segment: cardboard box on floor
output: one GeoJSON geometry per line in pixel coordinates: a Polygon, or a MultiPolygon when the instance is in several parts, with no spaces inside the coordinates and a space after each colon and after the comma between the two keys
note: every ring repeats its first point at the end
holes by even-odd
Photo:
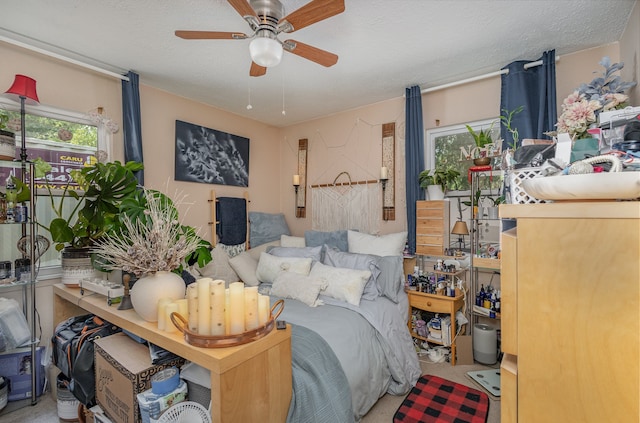
{"type": "Polygon", "coordinates": [[[124,333],[121,333],[95,340],[96,401],[110,419],[115,423],[135,423],[141,421],[140,411],[136,399],[137,394],[151,388],[151,377],[162,369],[173,366],[179,367],[183,365],[185,360],[180,358],[161,365],[152,364],[148,345],[137,343],[124,333]]]}

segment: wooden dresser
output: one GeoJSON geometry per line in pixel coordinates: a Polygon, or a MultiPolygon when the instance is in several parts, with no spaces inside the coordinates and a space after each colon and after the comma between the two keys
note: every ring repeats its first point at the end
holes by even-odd
{"type": "Polygon", "coordinates": [[[444,255],[444,249],[449,247],[450,217],[450,204],[449,200],[436,200],[432,201],[416,201],[416,254],[423,255],[444,255]]]}
{"type": "Polygon", "coordinates": [[[501,423],[606,422],[639,422],[640,374],[640,202],[557,202],[548,204],[516,205],[500,205],[500,217],[517,219],[517,227],[501,234],[502,260],[501,272],[502,304],[502,349],[505,354],[501,368],[501,423]]]}

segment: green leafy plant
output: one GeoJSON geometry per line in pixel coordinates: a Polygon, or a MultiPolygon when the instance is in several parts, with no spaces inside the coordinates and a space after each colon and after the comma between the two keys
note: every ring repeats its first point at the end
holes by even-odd
{"type": "Polygon", "coordinates": [[[39,225],[50,233],[52,241],[56,244],[55,248],[59,251],[66,247],[82,248],[91,246],[103,236],[120,228],[120,221],[119,217],[120,205],[123,201],[135,195],[137,187],[137,180],[133,172],[143,169],[143,165],[132,161],[123,164],[118,161],[106,163],[97,162],[92,165],[70,172],[71,179],[77,183],[82,190],[80,194],[70,187],[71,180],[66,184],[59,196],[54,190],[47,177],[51,170],[51,165],[39,157],[35,162],[35,178],[44,178],[46,188],[49,196],[51,207],[56,217],[50,222],[49,226],[39,225]],[[71,211],[66,216],[64,206],[65,200],[70,197],[78,201],[71,211]]]}
{"type": "MultiPolygon", "coordinates": [[[[481,189],[477,189],[474,195],[473,201],[474,200],[473,204],[476,206],[478,206],[480,202],[481,198],[481,189]]],[[[461,203],[469,207],[472,205],[471,197],[470,195],[469,200],[463,201],[461,203]]]]}
{"type": "Polygon", "coordinates": [[[500,195],[502,196],[494,197],[488,197],[490,201],[491,201],[493,206],[498,206],[498,205],[506,203],[506,199],[504,195],[500,195]]]}
{"type": "Polygon", "coordinates": [[[510,111],[507,109],[502,109],[502,114],[499,118],[502,124],[508,132],[512,135],[513,141],[509,146],[515,151],[518,147],[519,138],[519,134],[518,129],[513,127],[512,124],[514,116],[523,111],[525,106],[520,106],[515,109],[510,111]]]}
{"type": "Polygon", "coordinates": [[[434,170],[430,169],[422,171],[418,177],[418,181],[421,188],[425,188],[430,185],[440,185],[444,192],[456,186],[456,182],[460,176],[460,172],[452,168],[445,169],[436,167],[434,170]]]}
{"type": "Polygon", "coordinates": [[[4,110],[0,110],[0,130],[7,130],[8,127],[7,126],[9,121],[9,117],[8,112],[4,110]]]}
{"type": "Polygon", "coordinates": [[[493,144],[493,138],[492,140],[491,132],[495,123],[494,120],[486,131],[482,127],[479,132],[474,131],[472,127],[467,124],[466,127],[469,133],[473,136],[475,143],[477,147],[482,148],[489,144],[493,144]]]}

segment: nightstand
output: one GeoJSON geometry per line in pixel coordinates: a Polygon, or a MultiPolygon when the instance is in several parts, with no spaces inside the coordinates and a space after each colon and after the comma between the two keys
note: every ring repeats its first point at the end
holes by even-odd
{"type": "Polygon", "coordinates": [[[411,336],[418,339],[432,343],[443,345],[443,342],[418,335],[412,325],[412,312],[414,308],[429,312],[443,314],[449,314],[451,319],[451,356],[451,365],[455,365],[456,361],[456,345],[455,341],[456,329],[456,320],[455,316],[457,311],[463,308],[464,304],[464,294],[456,288],[456,297],[450,297],[425,293],[412,290],[407,291],[409,302],[409,317],[408,326],[411,336]]]}

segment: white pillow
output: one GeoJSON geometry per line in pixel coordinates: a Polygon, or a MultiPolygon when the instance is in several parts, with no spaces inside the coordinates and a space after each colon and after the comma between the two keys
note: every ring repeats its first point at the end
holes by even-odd
{"type": "Polygon", "coordinates": [[[245,283],[245,285],[252,286],[258,286],[260,283],[256,276],[256,271],[258,264],[258,260],[254,259],[247,251],[245,251],[229,259],[229,264],[237,274],[241,281],[245,283]]]}
{"type": "Polygon", "coordinates": [[[271,295],[283,298],[289,298],[298,300],[312,307],[324,304],[318,297],[320,291],[326,288],[327,283],[321,279],[285,271],[282,271],[277,274],[272,286],[270,293],[271,295]]]}
{"type": "Polygon", "coordinates": [[[402,255],[404,250],[405,244],[407,240],[407,231],[378,236],[366,234],[359,232],[348,230],[348,237],[349,252],[365,254],[371,254],[381,256],[391,256],[402,255]]]}
{"type": "Polygon", "coordinates": [[[321,294],[358,306],[365,286],[372,274],[369,270],[358,270],[328,266],[318,262],[312,268],[309,274],[310,277],[318,278],[327,282],[327,286],[321,294]]]}
{"type": "Polygon", "coordinates": [[[312,262],[311,258],[278,257],[262,252],[260,258],[256,271],[256,277],[261,282],[272,283],[279,272],[283,270],[304,275],[308,275],[310,271],[312,262]]]}
{"type": "Polygon", "coordinates": [[[282,234],[280,240],[280,246],[283,247],[294,247],[298,248],[302,247],[306,247],[305,241],[305,237],[299,237],[286,235],[282,234]]]}

